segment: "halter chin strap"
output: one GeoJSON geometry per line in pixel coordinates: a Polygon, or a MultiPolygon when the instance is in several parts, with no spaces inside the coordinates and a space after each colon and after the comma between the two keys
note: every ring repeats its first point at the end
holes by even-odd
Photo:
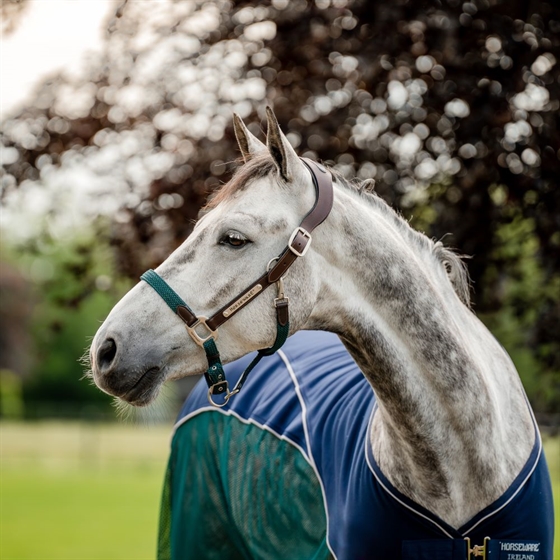
{"type": "Polygon", "coordinates": [[[321,165],[306,158],[300,158],[311,173],[316,193],[316,198],[314,206],[291,235],[288,244],[279,256],[271,260],[264,274],[209,318],[197,316],[178,294],[154,270],[148,270],[140,278],[149,284],[162,298],[172,311],[178,315],[186,325],[187,331],[196,344],[202,347],[206,354],[208,365],[205,376],[208,386],[208,399],[211,404],[218,407],[225,406],[231,397],[240,391],[247,377],[262,358],[273,354],[284,344],[289,332],[289,298],[285,297],[283,285],[283,276],[298,257],[302,257],[308,252],[312,239],[311,232],[327,218],[333,206],[333,191],[331,174],[321,165]],[[232,391],[230,393],[221,360],[216,344],[218,336],[217,329],[272,284],[277,284],[277,296],[274,301],[277,320],[277,331],[275,343],[269,348],[259,350],[257,355],[242,374],[232,391]],[[212,395],[223,394],[225,400],[221,403],[214,402],[212,395]]]}

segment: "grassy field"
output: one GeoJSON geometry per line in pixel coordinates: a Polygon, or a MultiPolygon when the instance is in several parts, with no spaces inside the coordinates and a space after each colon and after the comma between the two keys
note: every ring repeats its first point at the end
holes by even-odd
{"type": "Polygon", "coordinates": [[[2,467],[0,485],[0,559],[5,560],[149,560],[155,558],[159,502],[170,437],[170,427],[158,427],[69,423],[5,424],[0,425],[2,467]]]}
{"type": "MultiPolygon", "coordinates": [[[[170,428],[109,424],[51,423],[44,422],[36,424],[1,424],[0,535],[0,560],[152,560],[155,556],[159,501],[169,444],[170,428]]],[[[560,537],[560,438],[545,438],[545,448],[552,476],[556,502],[556,532],[560,537]]],[[[560,539],[557,539],[554,558],[560,560],[560,539]]]]}
{"type": "Polygon", "coordinates": [[[548,438],[543,436],[544,448],[551,476],[553,493],[555,502],[555,542],[553,560],[560,560],[560,437],[548,438]]]}

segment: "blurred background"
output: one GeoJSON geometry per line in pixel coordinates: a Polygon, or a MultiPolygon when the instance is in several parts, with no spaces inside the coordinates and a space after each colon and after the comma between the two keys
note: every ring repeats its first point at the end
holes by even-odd
{"type": "Polygon", "coordinates": [[[206,196],[230,178],[239,158],[232,127],[232,113],[236,111],[262,140],[265,105],[272,105],[284,131],[300,154],[327,162],[348,177],[375,178],[377,192],[420,230],[469,256],[475,311],[507,349],[516,364],[544,434],[556,492],[560,493],[560,191],[560,8],[554,0],[429,0],[324,0],[208,1],[186,0],[3,0],[1,67],[0,409],[2,436],[2,528],[0,556],[5,559],[153,559],[158,505],[172,420],[188,387],[175,385],[150,411],[119,424],[111,400],[86,381],[80,359],[102,319],[145,269],[157,266],[189,233],[206,196]]]}

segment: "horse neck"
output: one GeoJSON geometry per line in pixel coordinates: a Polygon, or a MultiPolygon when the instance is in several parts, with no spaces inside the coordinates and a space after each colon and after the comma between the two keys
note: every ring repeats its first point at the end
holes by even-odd
{"type": "Polygon", "coordinates": [[[307,327],[337,331],[374,390],[379,406],[371,426],[370,436],[374,456],[383,472],[397,489],[457,528],[500,496],[516,477],[529,456],[534,440],[534,427],[518,376],[508,356],[483,325],[456,295],[444,269],[431,250],[434,244],[413,230],[379,201],[367,202],[363,196],[340,187],[336,191],[333,211],[314,247],[321,256],[321,295],[307,327]]]}

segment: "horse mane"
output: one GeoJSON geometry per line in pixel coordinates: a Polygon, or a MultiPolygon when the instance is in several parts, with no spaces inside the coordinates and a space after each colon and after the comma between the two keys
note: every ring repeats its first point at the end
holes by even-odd
{"type": "Polygon", "coordinates": [[[338,183],[349,190],[355,192],[386,216],[407,239],[422,252],[434,257],[439,265],[443,267],[458,297],[467,307],[471,306],[470,297],[471,283],[467,268],[463,260],[464,257],[458,254],[452,249],[444,246],[441,241],[435,241],[429,238],[424,234],[412,228],[407,220],[388,204],[376,193],[372,189],[372,181],[369,179],[362,181],[355,179],[349,180],[335,170],[329,167],[329,170],[338,183]]]}
{"type": "MultiPolygon", "coordinates": [[[[371,190],[372,183],[370,179],[363,181],[356,179],[348,180],[341,173],[329,166],[326,166],[332,174],[334,179],[338,184],[362,198],[392,221],[401,234],[414,244],[422,253],[426,253],[443,268],[458,297],[466,306],[470,308],[470,291],[471,285],[467,268],[460,255],[450,248],[444,246],[440,240],[436,242],[410,226],[409,222],[390,206],[376,193],[371,190]]],[[[210,210],[239,191],[243,190],[253,181],[276,173],[276,166],[268,152],[262,152],[253,156],[248,162],[238,167],[230,181],[222,186],[212,194],[202,212],[210,210]]]]}

